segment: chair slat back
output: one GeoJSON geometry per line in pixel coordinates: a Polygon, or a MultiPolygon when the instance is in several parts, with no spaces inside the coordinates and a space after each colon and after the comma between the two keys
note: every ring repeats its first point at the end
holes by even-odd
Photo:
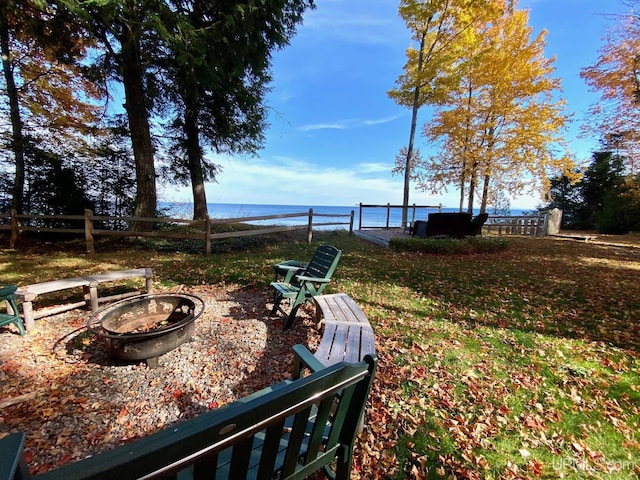
{"type": "Polygon", "coordinates": [[[335,247],[326,245],[319,246],[303,274],[305,276],[325,279],[331,277],[336,268],[341,255],[341,251],[335,247]]]}

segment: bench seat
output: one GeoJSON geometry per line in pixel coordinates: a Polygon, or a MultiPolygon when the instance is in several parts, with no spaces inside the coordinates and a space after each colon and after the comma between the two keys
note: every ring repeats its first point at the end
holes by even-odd
{"type": "Polygon", "coordinates": [[[103,274],[91,275],[44,282],[23,286],[16,291],[16,297],[22,301],[25,326],[27,330],[33,327],[35,319],[59,313],[84,306],[89,304],[93,313],[97,311],[99,303],[119,299],[138,294],[140,292],[132,292],[104,297],[98,297],[97,286],[102,283],[134,278],[145,278],[145,285],[146,293],[153,293],[153,273],[151,268],[134,269],[108,272],[103,274]],[[41,295],[74,288],[83,288],[84,300],[55,307],[34,311],[33,302],[41,295]]]}
{"type": "Polygon", "coordinates": [[[295,379],[300,376],[303,368],[307,368],[311,371],[317,371],[340,362],[360,362],[368,355],[375,354],[376,349],[373,330],[366,316],[353,299],[344,293],[314,296],[316,308],[316,318],[319,324],[323,324],[323,334],[319,345],[315,353],[311,356],[294,348],[296,359],[294,363],[293,374],[295,379]]]}
{"type": "Polygon", "coordinates": [[[352,298],[343,293],[318,296],[314,298],[317,307],[316,318],[324,324],[324,332],[319,346],[314,355],[326,366],[343,361],[350,362],[359,362],[368,354],[375,352],[375,344],[373,330],[366,316],[352,298]]]}

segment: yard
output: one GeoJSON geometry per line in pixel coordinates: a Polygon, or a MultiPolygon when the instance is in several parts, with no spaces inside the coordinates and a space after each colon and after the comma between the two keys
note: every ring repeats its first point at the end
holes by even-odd
{"type": "MultiPolygon", "coordinates": [[[[318,233],[310,247],[301,239],[289,238],[287,242],[257,242],[209,256],[178,251],[181,246],[133,244],[96,245],[96,255],[82,254],[82,243],[27,244],[14,251],[0,249],[0,283],[22,284],[108,270],[153,267],[158,288],[227,291],[233,285],[240,302],[254,299],[246,315],[261,321],[268,311],[271,264],[290,258],[309,259],[318,244],[333,244],[344,251],[328,292],[344,291],[355,299],[367,315],[375,331],[380,364],[370,400],[366,426],[357,444],[353,478],[590,478],[633,479],[640,473],[640,244],[637,237],[617,238],[615,246],[545,238],[511,238],[508,250],[496,253],[471,255],[396,253],[340,232],[318,233]]],[[[33,417],[48,418],[26,402],[5,408],[0,415],[0,436],[22,424],[33,428],[33,417]]],[[[0,383],[4,398],[18,393],[10,366],[14,360],[0,355],[0,383]]],[[[296,328],[297,337],[313,342],[315,335],[305,336],[311,322],[301,322],[296,328]]],[[[67,461],[85,454],[52,445],[62,451],[57,461],[67,461]]],[[[2,343],[20,341],[20,337],[2,329],[2,343]]],[[[34,387],[43,372],[36,367],[29,370],[34,387]]],[[[180,402],[180,396],[170,392],[160,402],[180,402]]],[[[28,432],[28,442],[37,443],[36,432],[28,432]]],[[[209,401],[207,408],[215,408],[218,403],[209,401]]],[[[152,425],[160,429],[162,419],[152,425]]]]}

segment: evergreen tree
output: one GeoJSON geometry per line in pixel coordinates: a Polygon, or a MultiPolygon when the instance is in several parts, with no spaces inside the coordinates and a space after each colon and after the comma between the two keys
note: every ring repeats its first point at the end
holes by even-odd
{"type": "Polygon", "coordinates": [[[625,173],[626,158],[610,151],[594,152],[592,162],[585,171],[580,181],[574,184],[566,177],[559,177],[553,180],[550,191],[551,201],[547,207],[557,207],[563,210],[563,227],[573,229],[594,229],[601,233],[620,234],[640,230],[640,186],[638,176],[629,175],[625,173]]]}
{"type": "Polygon", "coordinates": [[[180,183],[191,183],[194,205],[194,219],[204,219],[207,213],[204,181],[215,179],[220,167],[208,160],[203,152],[209,147],[217,153],[255,153],[263,143],[266,124],[266,111],[264,100],[270,80],[270,60],[272,51],[286,45],[301,21],[305,9],[314,7],[312,0],[244,0],[236,2],[217,2],[205,1],[183,2],[175,1],[167,2],[172,13],[172,22],[166,21],[163,37],[168,47],[162,68],[167,72],[164,98],[172,101],[168,108],[174,111],[172,160],[165,171],[172,173],[172,178],[180,183]]]}

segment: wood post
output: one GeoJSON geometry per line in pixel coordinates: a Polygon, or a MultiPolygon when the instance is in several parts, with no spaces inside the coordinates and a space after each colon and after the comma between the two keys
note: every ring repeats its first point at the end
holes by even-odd
{"type": "Polygon", "coordinates": [[[351,210],[350,218],[349,231],[350,234],[353,234],[354,220],[354,214],[355,214],[354,210],[351,210]]]}
{"type": "Polygon", "coordinates": [[[389,229],[390,217],[390,212],[391,206],[389,202],[387,205],[386,223],[386,227],[387,231],[389,229]]]}
{"type": "Polygon", "coordinates": [[[92,254],[94,253],[93,223],[91,218],[93,214],[91,210],[85,209],[84,214],[85,239],[86,245],[86,249],[87,253],[92,254]]]}
{"type": "Polygon", "coordinates": [[[17,217],[17,210],[11,209],[11,225],[10,248],[14,249],[18,239],[19,231],[19,225],[17,217]]]}
{"type": "Polygon", "coordinates": [[[313,210],[311,207],[309,210],[308,228],[307,231],[307,243],[311,245],[312,240],[312,236],[313,214],[313,210]]]}
{"type": "Polygon", "coordinates": [[[209,215],[207,214],[205,218],[205,252],[206,256],[211,254],[211,223],[209,215]]]}

